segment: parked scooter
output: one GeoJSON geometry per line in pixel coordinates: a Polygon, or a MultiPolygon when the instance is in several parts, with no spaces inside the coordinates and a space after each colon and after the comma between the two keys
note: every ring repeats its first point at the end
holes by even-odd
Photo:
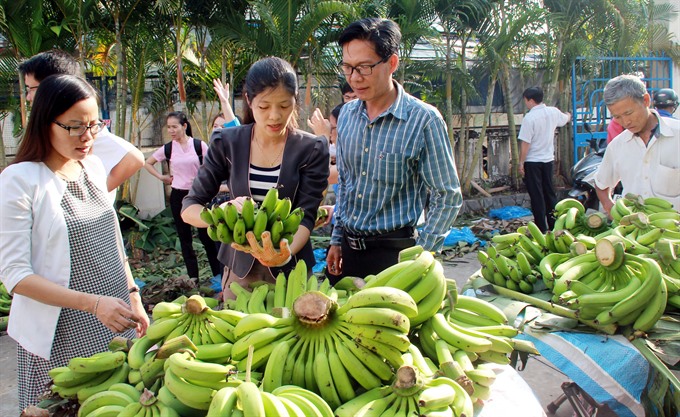
{"type": "Polygon", "coordinates": [[[591,130],[589,124],[585,123],[583,127],[587,132],[591,134],[590,145],[591,151],[575,164],[571,169],[572,187],[568,194],[569,197],[574,198],[582,202],[586,209],[590,208],[595,210],[599,210],[599,201],[594,186],[594,177],[602,161],[606,147],[606,139],[599,140],[594,138],[591,130]]]}

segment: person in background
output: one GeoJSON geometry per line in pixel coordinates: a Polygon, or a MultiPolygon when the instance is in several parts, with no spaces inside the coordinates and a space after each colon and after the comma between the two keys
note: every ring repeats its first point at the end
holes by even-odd
{"type": "Polygon", "coordinates": [[[35,404],[49,381],[48,370],[65,365],[74,357],[87,357],[106,350],[109,342],[117,334],[130,338],[143,336],[149,323],[139,292],[130,273],[116,214],[107,196],[108,191],[104,168],[99,158],[90,154],[96,135],[105,127],[99,118],[97,93],[83,78],[61,74],[44,78],[36,92],[30,119],[14,160],[0,175],[0,275],[5,286],[13,295],[8,332],[17,343],[19,405],[21,409],[35,404]]]}
{"type": "Polygon", "coordinates": [[[338,67],[358,98],[343,105],[338,121],[337,160],[339,175],[335,222],[327,258],[328,269],[331,274],[364,277],[382,270],[398,261],[398,252],[417,243],[430,251],[440,251],[446,234],[453,223],[462,203],[462,197],[451,146],[444,121],[437,109],[408,94],[392,77],[399,64],[400,29],[393,20],[366,17],[349,25],[341,34],[338,41],[344,58],[338,67]],[[428,189],[431,190],[430,213],[421,233],[416,237],[415,227],[423,209],[428,189]]]}
{"type": "MultiPolygon", "coordinates": [[[[219,253],[219,260],[226,266],[223,275],[223,293],[225,298],[235,298],[228,286],[235,281],[247,289],[249,283],[257,281],[273,282],[280,271],[288,272],[300,261],[305,261],[310,272],[315,262],[309,237],[315,221],[317,211],[328,183],[329,161],[327,140],[297,129],[295,117],[298,95],[297,74],[289,63],[279,58],[269,56],[253,64],[247,74],[244,87],[244,122],[242,126],[214,131],[211,145],[204,164],[194,181],[188,196],[184,199],[182,215],[185,221],[199,228],[205,228],[209,225],[200,219],[200,212],[215,194],[223,180],[227,181],[233,203],[239,208],[247,196],[260,203],[270,188],[278,188],[279,198],[290,197],[293,209],[300,207],[304,209],[304,218],[291,243],[282,240],[280,250],[248,253],[223,244],[219,253]]],[[[271,241],[264,232],[262,247],[271,247],[271,241]]],[[[252,232],[248,232],[249,243],[259,247],[252,232]]]]}
{"type": "MultiPolygon", "coordinates": [[[[104,165],[107,176],[107,185],[111,202],[115,201],[117,188],[126,180],[136,173],[144,164],[144,157],[143,153],[126,140],[111,133],[105,126],[97,136],[97,140],[92,152],[99,157],[104,165]]],[[[24,78],[26,89],[26,97],[29,103],[33,102],[36,90],[42,80],[48,76],[56,74],[68,74],[82,77],[82,73],[78,63],[72,56],[61,50],[50,50],[36,55],[21,63],[18,68],[20,73],[24,78]]]]}
{"type": "Polygon", "coordinates": [[[653,104],[658,113],[662,117],[667,117],[674,118],[673,114],[674,114],[678,106],[679,102],[678,96],[674,90],[669,88],[665,88],[657,91],[654,95],[653,104]]]}
{"type": "Polygon", "coordinates": [[[603,96],[605,103],[612,115],[626,130],[622,133],[609,145],[595,177],[596,192],[605,212],[609,214],[614,204],[611,193],[619,181],[624,185],[622,194],[632,193],[647,197],[660,197],[672,203],[677,210],[680,206],[680,120],[660,116],[657,111],[649,108],[651,99],[641,78],[631,75],[622,75],[609,80],[604,89],[603,96]]]}
{"type": "MultiPolygon", "coordinates": [[[[192,138],[192,131],[186,115],[181,112],[170,112],[167,117],[167,127],[171,140],[171,157],[167,159],[166,146],[159,147],[146,161],[145,167],[149,173],[171,187],[170,206],[175,223],[187,272],[190,278],[199,278],[199,270],[197,256],[193,248],[193,235],[191,225],[183,220],[181,214],[182,200],[189,192],[192,183],[198,172],[208,148],[205,142],[192,138]],[[157,171],[154,166],[157,162],[167,160],[169,164],[169,174],[165,175],[157,171]]],[[[198,237],[204,246],[213,277],[221,273],[220,263],[217,259],[217,249],[204,228],[198,228],[198,237]]],[[[211,197],[217,195],[217,190],[211,197]]]]}
{"type": "Polygon", "coordinates": [[[555,219],[552,213],[557,202],[557,198],[553,185],[553,172],[555,129],[565,125],[572,119],[570,113],[564,113],[555,107],[546,106],[543,102],[543,90],[539,87],[531,87],[524,90],[523,97],[529,111],[523,119],[518,137],[521,142],[519,165],[519,172],[523,176],[531,202],[531,209],[534,217],[534,221],[541,231],[545,232],[553,228],[555,219]]]}
{"type": "Polygon", "coordinates": [[[353,90],[349,83],[345,82],[340,87],[342,95],[343,101],[344,104],[357,98],[357,95],[353,90]]]}

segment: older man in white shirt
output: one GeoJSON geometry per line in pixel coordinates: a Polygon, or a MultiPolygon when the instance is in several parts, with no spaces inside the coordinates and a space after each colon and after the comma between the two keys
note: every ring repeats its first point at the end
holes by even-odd
{"type": "Polygon", "coordinates": [[[603,160],[595,177],[597,195],[605,212],[610,213],[614,203],[610,192],[620,180],[624,186],[623,193],[632,193],[647,197],[659,197],[671,202],[676,210],[680,207],[680,120],[660,117],[656,111],[649,108],[651,100],[643,82],[637,77],[632,75],[621,75],[610,80],[604,88],[604,100],[613,117],[626,129],[609,144],[603,160]]]}

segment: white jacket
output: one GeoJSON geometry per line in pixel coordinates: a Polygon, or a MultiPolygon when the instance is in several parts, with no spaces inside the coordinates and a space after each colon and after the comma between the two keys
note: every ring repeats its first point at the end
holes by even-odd
{"type": "MultiPolygon", "coordinates": [[[[35,274],[68,288],[71,271],[68,231],[60,201],[66,189],[66,182],[57,177],[43,162],[24,162],[8,166],[0,175],[0,277],[8,291],[12,292],[16,284],[31,274],[35,274]]],[[[8,334],[26,350],[45,359],[49,359],[58,319],[61,308],[44,304],[24,296],[15,294],[11,305],[8,334]]],[[[107,195],[106,178],[102,162],[95,156],[88,156],[82,163],[90,180],[107,195]]],[[[124,262],[125,256],[121,233],[117,226],[119,254],[124,262]]]]}

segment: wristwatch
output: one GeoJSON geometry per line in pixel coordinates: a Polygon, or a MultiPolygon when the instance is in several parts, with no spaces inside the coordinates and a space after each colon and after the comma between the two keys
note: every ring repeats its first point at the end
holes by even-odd
{"type": "Polygon", "coordinates": [[[140,290],[139,286],[135,285],[130,288],[129,289],[129,294],[135,293],[139,293],[140,291],[140,290]]]}

